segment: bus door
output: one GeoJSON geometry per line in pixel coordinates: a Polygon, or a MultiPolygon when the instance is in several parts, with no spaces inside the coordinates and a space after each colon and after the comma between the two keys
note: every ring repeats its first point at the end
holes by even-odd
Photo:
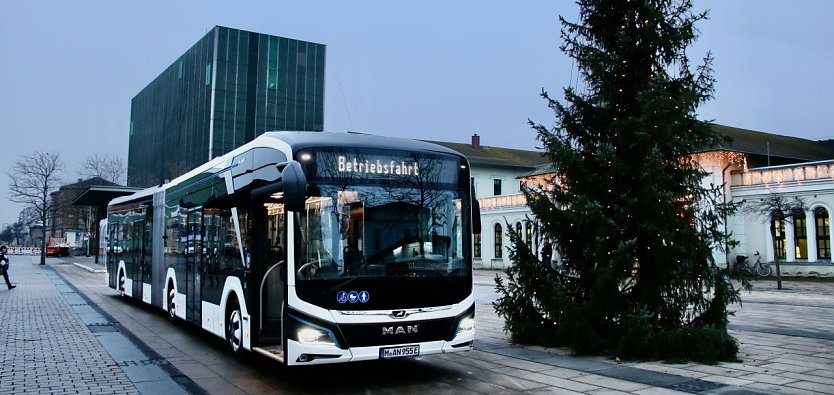
{"type": "Polygon", "coordinates": [[[132,294],[134,298],[142,299],[142,295],[143,287],[142,283],[144,267],[142,246],[144,245],[145,227],[145,220],[138,220],[131,223],[128,247],[125,256],[126,266],[130,274],[128,277],[132,279],[132,294]]]}
{"type": "Polygon", "coordinates": [[[283,204],[278,201],[269,201],[254,206],[258,209],[263,211],[252,217],[265,219],[253,225],[259,230],[253,233],[258,236],[258,266],[257,271],[261,280],[259,284],[259,306],[260,344],[263,346],[282,345],[282,316],[284,312],[286,289],[287,267],[286,263],[287,253],[285,232],[286,224],[286,217],[283,204]]]}
{"type": "MultiPolygon", "coordinates": [[[[115,221],[109,223],[108,234],[106,238],[106,242],[107,246],[106,250],[107,258],[107,269],[110,276],[109,285],[117,290],[121,290],[123,285],[123,279],[119,277],[118,271],[120,255],[117,251],[117,246],[119,246],[120,223],[115,221]]],[[[120,248],[118,252],[121,252],[120,248]]]]}
{"type": "MultiPolygon", "coordinates": [[[[146,209],[146,218],[141,227],[142,236],[139,245],[141,249],[140,268],[141,266],[141,277],[142,283],[152,284],[152,242],[153,210],[151,206],[146,209]]],[[[146,296],[150,299],[150,295],[146,296]]]]}
{"type": "Polygon", "coordinates": [[[186,244],[184,252],[186,259],[186,320],[200,324],[202,322],[201,311],[202,298],[201,294],[202,280],[201,282],[202,257],[203,211],[202,207],[189,209],[187,216],[187,227],[186,244]]]}

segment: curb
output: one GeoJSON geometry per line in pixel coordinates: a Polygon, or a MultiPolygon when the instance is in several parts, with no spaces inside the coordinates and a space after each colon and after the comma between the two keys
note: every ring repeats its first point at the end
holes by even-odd
{"type": "Polygon", "coordinates": [[[91,273],[106,273],[106,269],[95,269],[81,264],[76,262],[73,262],[72,264],[91,273]]]}

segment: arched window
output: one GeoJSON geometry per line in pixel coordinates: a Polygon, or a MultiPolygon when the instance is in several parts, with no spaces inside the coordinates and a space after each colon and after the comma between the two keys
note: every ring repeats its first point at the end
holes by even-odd
{"type": "Polygon", "coordinates": [[[529,221],[526,223],[525,242],[529,250],[534,251],[532,246],[533,234],[533,224],[529,221]]]}
{"type": "Polygon", "coordinates": [[[808,259],[807,250],[807,225],[804,210],[800,210],[794,214],[794,219],[793,223],[794,229],[794,235],[796,259],[808,259]]]}
{"type": "Polygon", "coordinates": [[[494,227],[494,258],[502,258],[502,248],[503,250],[502,241],[502,227],[500,223],[496,223],[494,227]]]}
{"type": "Polygon", "coordinates": [[[523,234],[522,231],[522,224],[519,222],[518,221],[515,225],[516,231],[516,235],[519,241],[522,241],[523,234]]]}
{"type": "Polygon", "coordinates": [[[778,219],[774,218],[771,223],[771,227],[773,239],[774,247],[774,253],[777,259],[786,259],[785,231],[785,223],[784,219],[778,219]]]}
{"type": "Polygon", "coordinates": [[[821,207],[814,210],[817,245],[817,254],[818,258],[831,258],[830,230],[829,223],[830,225],[829,214],[826,208],[821,207]]]}
{"type": "Polygon", "coordinates": [[[481,242],[481,233],[479,232],[480,233],[476,233],[473,235],[474,245],[474,257],[477,258],[481,258],[481,247],[482,249],[481,242]]]}

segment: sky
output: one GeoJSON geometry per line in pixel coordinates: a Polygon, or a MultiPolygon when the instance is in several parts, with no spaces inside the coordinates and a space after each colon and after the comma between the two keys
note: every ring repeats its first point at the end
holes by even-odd
{"type": "MultiPolygon", "coordinates": [[[[576,77],[576,64],[560,51],[559,15],[576,22],[579,9],[573,1],[550,0],[500,1],[494,0],[352,1],[250,0],[224,1],[0,0],[0,185],[7,185],[15,161],[36,151],[59,153],[64,163],[62,178],[68,183],[77,181],[81,162],[95,154],[127,157],[131,98],[216,25],[326,44],[325,131],[355,131],[391,136],[468,143],[474,133],[480,134],[483,145],[535,150],[539,145],[527,119],[550,126],[554,118],[539,95],[543,88],[557,97],[576,77]]],[[[699,117],[726,125],[816,140],[834,138],[829,122],[834,88],[833,2],[825,0],[694,0],[695,11],[710,9],[710,19],[698,24],[701,36],[688,52],[694,63],[709,51],[714,55],[715,99],[699,108],[699,117]]],[[[0,227],[16,221],[22,206],[9,201],[7,192],[0,196],[0,227]]]]}

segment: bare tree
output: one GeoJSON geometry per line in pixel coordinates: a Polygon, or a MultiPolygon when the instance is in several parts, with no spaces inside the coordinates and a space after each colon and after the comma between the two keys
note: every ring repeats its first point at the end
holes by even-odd
{"type": "Polygon", "coordinates": [[[37,211],[33,207],[27,206],[19,213],[18,222],[22,223],[26,227],[30,227],[38,224],[39,217],[37,211]]]}
{"type": "Polygon", "coordinates": [[[25,238],[26,246],[32,246],[37,245],[38,241],[37,237],[33,234],[32,227],[38,225],[39,221],[39,217],[37,211],[33,208],[35,207],[27,206],[20,211],[18,218],[18,223],[23,224],[23,230],[27,237],[25,238]]]}
{"type": "Polygon", "coordinates": [[[20,246],[23,239],[23,235],[26,225],[20,221],[16,221],[11,226],[13,235],[15,240],[15,244],[20,246]]]}
{"type": "MultiPolygon", "coordinates": [[[[52,211],[50,194],[58,189],[61,183],[60,176],[63,165],[60,154],[36,151],[32,154],[26,155],[15,162],[12,172],[7,174],[10,180],[9,187],[9,198],[12,202],[24,204],[36,213],[38,221],[45,233],[48,217],[52,211]]],[[[41,242],[41,250],[40,265],[45,264],[45,258],[47,238],[45,234],[41,242]]]]}
{"type": "Polygon", "coordinates": [[[8,225],[7,225],[1,230],[0,231],[0,240],[3,244],[7,244],[11,243],[14,238],[14,236],[12,226],[8,225]]]}
{"type": "MultiPolygon", "coordinates": [[[[746,201],[743,204],[743,210],[748,213],[758,217],[764,219],[765,223],[769,223],[771,236],[775,246],[777,233],[777,229],[772,220],[782,220],[785,225],[793,223],[793,219],[798,216],[802,217],[807,206],[804,199],[798,196],[791,198],[787,196],[775,194],[771,194],[758,200],[746,201]]],[[[779,254],[774,252],[774,257],[776,269],[777,289],[782,289],[780,268],[779,261],[779,254]]]]}
{"type": "Polygon", "coordinates": [[[123,159],[114,155],[99,155],[98,153],[88,158],[81,164],[80,176],[87,178],[99,177],[105,180],[122,185],[126,182],[127,169],[123,159]]]}

